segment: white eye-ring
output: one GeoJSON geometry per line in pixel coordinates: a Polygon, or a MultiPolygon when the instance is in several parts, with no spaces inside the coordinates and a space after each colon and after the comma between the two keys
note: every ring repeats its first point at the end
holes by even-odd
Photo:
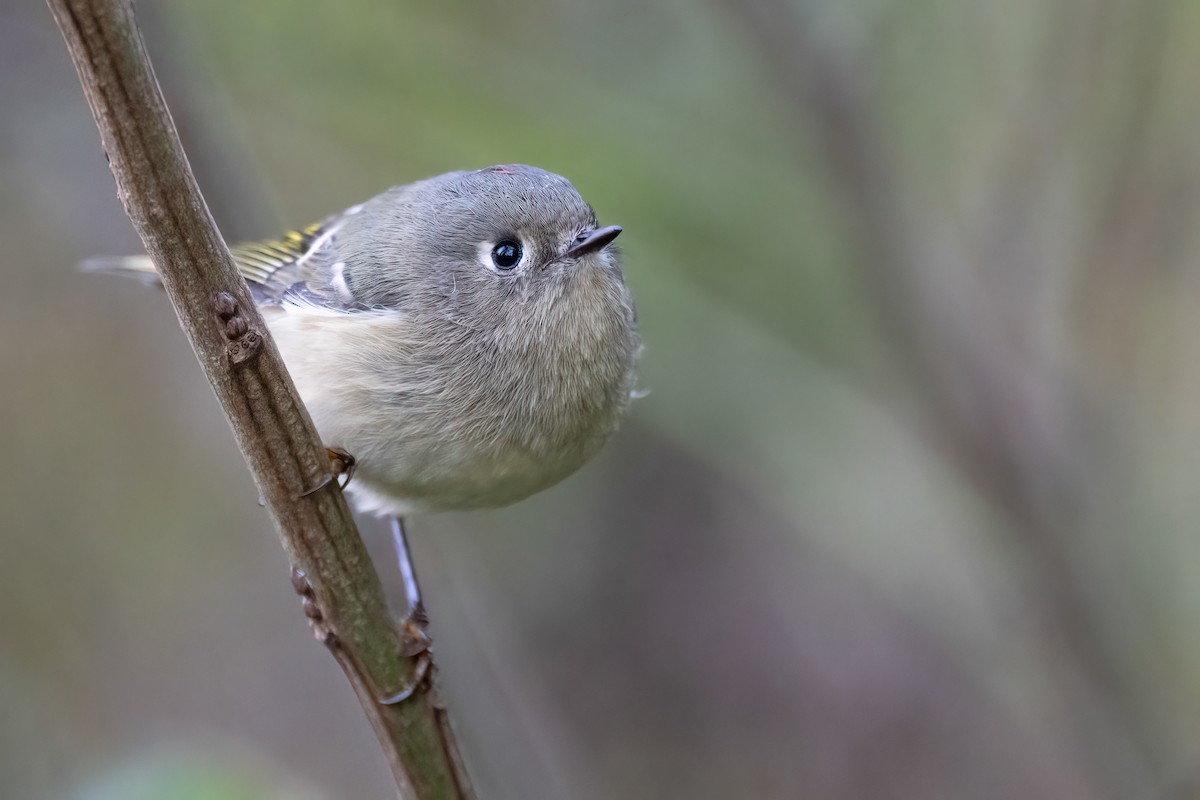
{"type": "Polygon", "coordinates": [[[481,243],[479,247],[480,259],[489,269],[501,274],[511,274],[520,265],[524,257],[524,249],[519,239],[513,236],[506,236],[498,241],[481,243]]]}

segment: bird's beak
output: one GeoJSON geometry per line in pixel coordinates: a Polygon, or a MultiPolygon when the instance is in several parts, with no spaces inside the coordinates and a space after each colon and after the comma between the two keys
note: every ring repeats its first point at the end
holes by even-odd
{"type": "Polygon", "coordinates": [[[577,258],[598,251],[613,241],[624,230],[619,226],[614,225],[580,233],[566,252],[566,256],[577,258]]]}

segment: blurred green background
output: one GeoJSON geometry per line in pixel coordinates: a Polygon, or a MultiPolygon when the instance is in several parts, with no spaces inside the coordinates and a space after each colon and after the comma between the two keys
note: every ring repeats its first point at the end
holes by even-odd
{"type": "MultiPolygon", "coordinates": [[[[1200,4],[1186,0],[937,1],[521,0],[505,3],[144,1],[143,29],[202,188],[227,239],[270,236],[421,176],[501,162],[530,162],[570,177],[606,223],[617,223],[646,341],[641,383],[650,392],[603,456],[560,486],[508,510],[418,519],[411,526],[447,698],[483,798],[1152,798],[1200,798],[1200,99],[1200,4]]],[[[138,252],[61,39],[42,3],[0,0],[0,432],[0,796],[10,798],[238,800],[390,797],[394,791],[374,738],[337,666],[311,637],[288,579],[289,568],[226,426],[162,294],[73,269],[83,256],[138,252]]],[[[392,595],[400,597],[380,524],[363,523],[392,595]]]]}

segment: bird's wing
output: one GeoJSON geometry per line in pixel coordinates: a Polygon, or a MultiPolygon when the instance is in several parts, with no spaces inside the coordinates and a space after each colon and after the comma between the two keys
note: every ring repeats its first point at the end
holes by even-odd
{"type": "MultiPolygon", "coordinates": [[[[245,278],[256,302],[261,305],[303,305],[344,312],[360,310],[366,307],[353,296],[345,276],[345,262],[339,258],[337,235],[347,215],[342,214],[298,230],[290,231],[277,239],[236,244],[230,248],[239,272],[245,278]]],[[[89,259],[80,266],[85,270],[139,277],[150,282],[159,282],[155,268],[148,256],[89,259]]]]}
{"type": "Polygon", "coordinates": [[[288,232],[278,239],[238,244],[230,248],[240,273],[245,277],[257,302],[262,305],[300,304],[342,311],[362,310],[363,306],[353,296],[345,277],[346,264],[339,256],[338,233],[345,216],[340,215],[300,230],[288,232]]]}

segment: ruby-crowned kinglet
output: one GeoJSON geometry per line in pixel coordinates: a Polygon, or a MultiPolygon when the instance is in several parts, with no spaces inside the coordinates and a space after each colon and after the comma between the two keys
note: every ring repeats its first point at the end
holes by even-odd
{"type": "MultiPolygon", "coordinates": [[[[351,453],[356,468],[348,490],[360,510],[399,516],[416,512],[495,507],[518,501],[567,477],[594,455],[615,428],[630,399],[639,347],[634,310],[612,243],[622,228],[598,226],[593,210],[566,179],[532,166],[511,165],[447,174],[395,188],[316,225],[277,240],[231,247],[325,445],[351,453]]],[[[152,276],[154,267],[145,256],[89,261],[88,269],[152,276]]]]}

